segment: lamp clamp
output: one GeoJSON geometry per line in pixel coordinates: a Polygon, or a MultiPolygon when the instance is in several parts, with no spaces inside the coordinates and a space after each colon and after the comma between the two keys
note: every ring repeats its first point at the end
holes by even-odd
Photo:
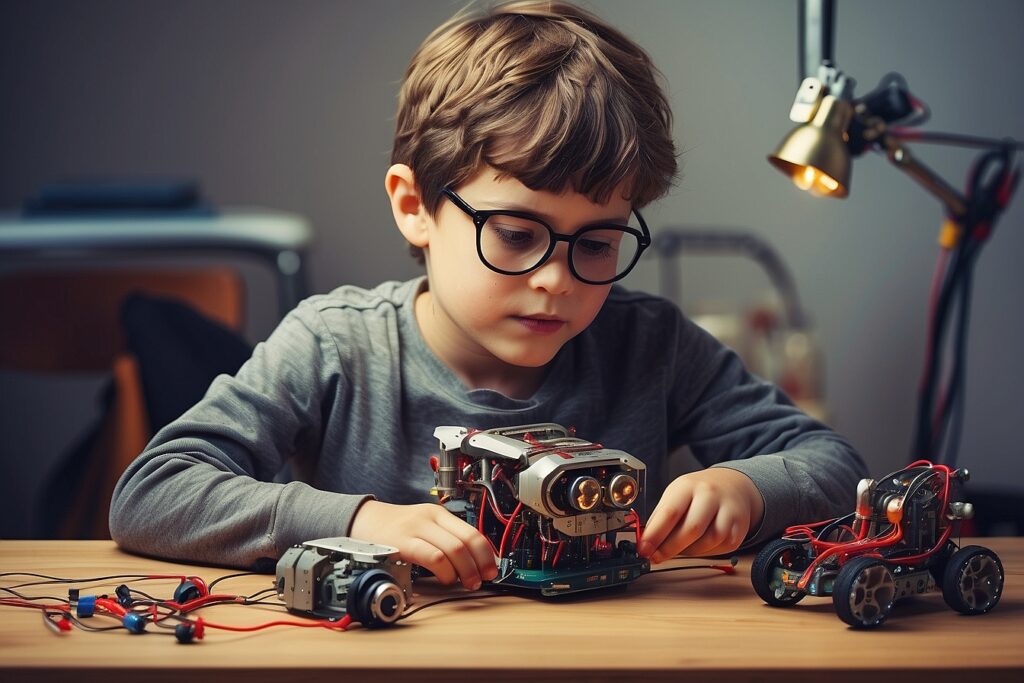
{"type": "Polygon", "coordinates": [[[790,113],[790,119],[797,123],[809,123],[814,119],[825,97],[831,95],[840,100],[851,100],[856,81],[825,61],[819,66],[817,75],[804,78],[797,91],[790,113]]]}

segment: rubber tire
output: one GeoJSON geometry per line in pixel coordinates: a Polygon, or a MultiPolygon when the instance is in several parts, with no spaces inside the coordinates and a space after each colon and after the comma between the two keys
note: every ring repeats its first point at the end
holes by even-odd
{"type": "MultiPolygon", "coordinates": [[[[891,574],[885,563],[875,558],[857,557],[850,560],[840,569],[833,586],[833,603],[838,617],[850,626],[857,628],[873,628],[882,624],[887,618],[895,600],[895,583],[891,574]],[[884,577],[882,583],[888,583],[892,590],[890,596],[881,595],[882,602],[876,614],[867,619],[855,612],[854,605],[856,595],[855,590],[861,590],[857,585],[862,583],[865,573],[880,568],[884,570],[884,577]]],[[[873,602],[875,597],[873,590],[870,596],[862,595],[873,602]]]]}
{"type": "Polygon", "coordinates": [[[1002,595],[1005,574],[998,556],[990,550],[981,546],[974,545],[963,547],[950,558],[945,569],[942,582],[943,597],[947,604],[954,610],[966,615],[974,615],[987,613],[997,605],[1002,595]],[[962,589],[962,578],[964,573],[975,560],[980,557],[986,557],[992,560],[997,570],[996,576],[997,584],[994,588],[994,599],[990,595],[988,600],[979,606],[976,602],[973,606],[966,598],[962,589]]]}
{"type": "MultiPolygon", "coordinates": [[[[759,597],[767,604],[774,607],[788,607],[794,605],[805,597],[806,593],[787,591],[783,598],[776,597],[774,590],[771,586],[775,568],[779,567],[782,555],[788,550],[803,552],[802,542],[785,539],[776,539],[762,548],[755,558],[751,570],[751,580],[753,588],[759,597]]],[[[800,567],[793,570],[800,571],[800,567]]],[[[792,562],[788,566],[794,566],[792,562]]]]}

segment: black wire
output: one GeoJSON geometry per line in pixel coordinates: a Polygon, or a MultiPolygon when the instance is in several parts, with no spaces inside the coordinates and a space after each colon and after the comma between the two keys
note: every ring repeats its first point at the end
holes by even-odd
{"type": "MultiPolygon", "coordinates": [[[[933,315],[930,343],[931,352],[925,371],[924,384],[920,389],[915,433],[913,459],[924,457],[934,459],[933,451],[942,444],[936,442],[933,421],[934,401],[940,366],[944,360],[947,323],[955,297],[960,294],[963,280],[969,277],[975,260],[985,238],[976,237],[973,230],[987,221],[990,233],[993,229],[997,215],[991,205],[1000,186],[1005,182],[1010,171],[1010,147],[983,153],[973,167],[969,175],[967,199],[968,207],[967,215],[962,219],[963,237],[955,250],[944,280],[933,315]],[[986,185],[984,181],[989,167],[998,163],[992,180],[986,185]]],[[[949,393],[946,398],[949,407],[959,400],[958,394],[949,393]]],[[[961,359],[961,372],[964,372],[965,359],[961,359]]]]}
{"type": "Polygon", "coordinates": [[[90,584],[108,580],[121,579],[125,579],[146,580],[150,579],[150,575],[136,574],[122,574],[96,577],[78,578],[68,578],[54,577],[41,574],[22,572],[7,572],[0,574],[0,578],[7,576],[31,576],[41,578],[47,580],[32,582],[25,582],[11,587],[14,588],[19,588],[31,586],[70,583],[77,583],[90,584]]]}
{"type": "Polygon", "coordinates": [[[35,573],[25,572],[0,572],[0,579],[9,576],[29,576],[39,578],[57,580],[62,580],[57,577],[35,573]]]}
{"type": "Polygon", "coordinates": [[[243,572],[241,573],[230,574],[218,578],[209,583],[207,587],[209,592],[212,593],[214,586],[223,581],[229,579],[240,577],[261,575],[261,572],[243,572]]]}
{"type": "Polygon", "coordinates": [[[496,593],[483,593],[471,595],[450,597],[441,599],[418,606],[404,613],[400,619],[403,620],[408,618],[420,611],[429,607],[444,603],[474,600],[501,597],[523,597],[513,593],[505,593],[500,592],[496,593]]]}
{"type": "Polygon", "coordinates": [[[122,630],[126,627],[122,624],[104,627],[96,627],[85,623],[80,619],[69,612],[64,613],[64,615],[78,627],[84,630],[96,632],[102,632],[122,630]]]}
{"type": "Polygon", "coordinates": [[[65,597],[44,596],[28,597],[10,588],[0,587],[0,590],[14,595],[18,598],[23,600],[30,601],[42,600],[47,599],[56,601],[61,603],[68,602],[65,597]]]}
{"type": "Polygon", "coordinates": [[[266,597],[254,600],[248,600],[243,604],[247,605],[264,604],[269,604],[284,605],[283,601],[276,595],[270,596],[266,596],[266,597]]]}
{"type": "Polygon", "coordinates": [[[258,591],[250,595],[245,596],[247,602],[256,598],[263,599],[259,596],[270,594],[268,593],[278,594],[278,589],[274,588],[268,588],[261,591],[258,591]]]}
{"type": "Polygon", "coordinates": [[[973,270],[966,274],[962,288],[961,310],[955,345],[954,378],[956,385],[955,401],[952,414],[949,419],[951,424],[947,447],[946,455],[943,462],[950,467],[955,467],[957,459],[964,417],[966,374],[965,369],[966,363],[967,331],[969,324],[973,270]]]}
{"type": "Polygon", "coordinates": [[[954,414],[955,407],[963,404],[961,389],[964,373],[967,316],[969,312],[970,282],[973,271],[973,263],[964,272],[955,285],[957,290],[954,292],[955,322],[951,323],[955,328],[955,334],[952,341],[953,347],[952,368],[946,390],[944,405],[939,406],[942,412],[932,419],[932,431],[931,442],[936,452],[935,461],[949,464],[945,457],[939,456],[943,452],[951,416],[954,414]]]}
{"type": "Polygon", "coordinates": [[[144,598],[155,603],[166,602],[166,600],[162,600],[139,590],[130,588],[129,591],[133,594],[141,595],[144,598]]]}

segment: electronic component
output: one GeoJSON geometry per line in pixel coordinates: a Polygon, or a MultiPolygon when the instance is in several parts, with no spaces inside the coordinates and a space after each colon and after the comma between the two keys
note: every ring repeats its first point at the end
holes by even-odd
{"type": "Polygon", "coordinates": [[[634,508],[644,489],[645,465],[632,455],[578,438],[561,425],[545,423],[483,430],[451,426],[438,427],[434,433],[440,442],[441,456],[432,459],[436,484],[432,492],[450,509],[478,529],[489,540],[498,559],[499,575],[491,584],[537,589],[546,596],[626,584],[650,570],[650,563],[637,555],[637,542],[616,539],[618,532],[632,529],[639,540],[639,517],[634,508]]]}
{"type": "Polygon", "coordinates": [[[293,546],[284,553],[277,564],[276,588],[278,595],[290,611],[325,618],[339,618],[346,615],[370,628],[390,625],[397,621],[411,601],[411,565],[399,559],[399,551],[393,547],[365,542],[346,537],[336,537],[311,541],[293,546]]]}
{"type": "Polygon", "coordinates": [[[951,540],[961,520],[973,516],[972,504],[960,500],[960,484],[968,479],[968,471],[919,460],[904,469],[889,474],[881,480],[863,479],[858,486],[855,512],[846,516],[813,524],[790,527],[782,538],[767,544],[756,557],[750,574],[754,589],[766,603],[779,608],[794,605],[806,596],[831,596],[839,619],[854,627],[876,627],[885,621],[895,602],[903,598],[940,588],[949,607],[967,615],[984,614],[996,606],[1002,594],[1004,574],[998,555],[986,548],[974,545],[960,548],[951,540]]]}

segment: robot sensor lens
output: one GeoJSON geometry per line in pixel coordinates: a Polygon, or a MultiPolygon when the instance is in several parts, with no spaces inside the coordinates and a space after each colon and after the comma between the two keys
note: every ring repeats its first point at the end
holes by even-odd
{"type": "Polygon", "coordinates": [[[624,508],[629,507],[637,498],[639,491],[639,487],[637,481],[632,476],[624,474],[617,474],[611,480],[609,487],[609,495],[611,503],[617,507],[624,508]]]}
{"type": "Polygon", "coordinates": [[[570,502],[575,509],[582,511],[590,511],[597,505],[600,500],[601,494],[601,484],[593,477],[586,476],[577,478],[573,483],[570,490],[570,502]]]}
{"type": "Polygon", "coordinates": [[[380,609],[381,614],[386,617],[392,617],[398,611],[398,603],[394,596],[388,595],[381,600],[380,609]]]}

